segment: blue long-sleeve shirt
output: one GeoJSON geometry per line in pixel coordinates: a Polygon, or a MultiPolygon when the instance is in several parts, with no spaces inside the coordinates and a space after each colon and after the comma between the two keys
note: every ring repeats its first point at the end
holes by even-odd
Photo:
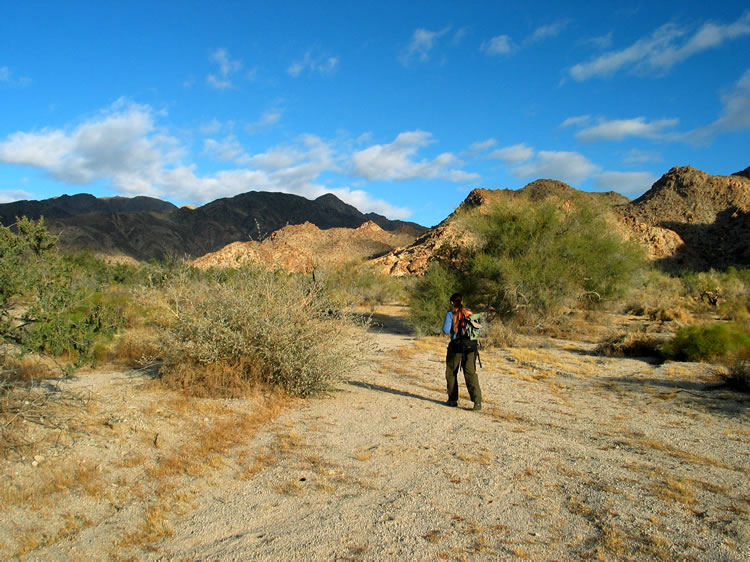
{"type": "Polygon", "coordinates": [[[442,330],[444,334],[450,334],[452,340],[456,338],[456,334],[452,333],[451,334],[453,317],[453,313],[450,309],[446,314],[443,325],[442,330]]]}

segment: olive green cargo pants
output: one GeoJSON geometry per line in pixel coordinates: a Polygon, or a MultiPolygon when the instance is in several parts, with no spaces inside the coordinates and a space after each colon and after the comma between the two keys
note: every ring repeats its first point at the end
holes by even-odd
{"type": "Polygon", "coordinates": [[[472,402],[482,404],[482,395],[476,370],[476,360],[477,354],[475,351],[467,352],[454,352],[449,347],[446,357],[446,372],[445,370],[448,398],[448,402],[457,402],[459,397],[458,380],[458,374],[459,368],[463,368],[465,382],[472,402]]]}

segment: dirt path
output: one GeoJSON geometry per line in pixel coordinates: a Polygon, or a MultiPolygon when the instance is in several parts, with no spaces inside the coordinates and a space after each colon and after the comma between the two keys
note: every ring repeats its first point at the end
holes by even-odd
{"type": "MultiPolygon", "coordinates": [[[[709,388],[712,367],[698,364],[653,365],[642,361],[596,357],[589,344],[550,339],[522,340],[507,350],[484,351],[479,372],[485,403],[482,412],[473,412],[462,384],[460,408],[444,407],[444,340],[413,338],[394,309],[375,316],[374,350],[361,369],[333,393],[289,410],[242,445],[253,469],[240,478],[231,461],[192,480],[163,480],[162,501],[153,500],[153,489],[143,485],[141,503],[118,502],[116,480],[105,490],[89,490],[88,503],[75,506],[73,495],[64,496],[68,530],[40,549],[30,543],[26,560],[130,558],[154,560],[299,560],[322,559],[407,560],[485,560],[526,558],[535,560],[628,559],[747,560],[750,556],[750,415],[748,396],[709,388]],[[129,546],[118,541],[144,517],[147,531],[129,546]],[[99,508],[86,506],[96,497],[115,499],[99,508]],[[167,518],[171,528],[159,529],[167,518]]],[[[109,454],[96,468],[145,464],[140,451],[168,451],[170,434],[181,422],[172,405],[155,402],[148,408],[136,402],[131,378],[121,377],[109,391],[97,385],[100,403],[109,406],[90,443],[81,437],[75,451],[87,446],[91,456],[109,454]],[[145,410],[161,427],[136,417],[145,410]]],[[[115,380],[105,375],[80,380],[99,385],[115,380]]],[[[11,517],[23,517],[23,507],[17,507],[11,517]]]]}
{"type": "Polygon", "coordinates": [[[301,409],[290,412],[256,438],[252,446],[260,454],[275,454],[277,462],[247,482],[217,482],[171,538],[159,544],[155,559],[470,559],[528,558],[536,560],[575,559],[580,557],[745,560],[750,556],[750,432],[747,397],[704,389],[707,366],[678,364],[653,366],[641,361],[604,359],[591,355],[583,344],[555,341],[542,348],[531,346],[484,354],[480,374],[486,409],[473,413],[463,387],[461,409],[444,407],[443,341],[413,339],[391,319],[376,332],[377,349],[372,360],[330,397],[310,401],[301,409]]]}

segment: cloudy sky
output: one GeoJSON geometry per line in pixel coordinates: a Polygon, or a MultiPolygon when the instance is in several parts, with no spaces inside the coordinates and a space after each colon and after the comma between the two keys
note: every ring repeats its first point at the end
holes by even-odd
{"type": "Polygon", "coordinates": [[[672,166],[689,165],[722,176],[750,167],[750,8],[746,1],[513,2],[412,0],[368,2],[210,1],[23,1],[0,5],[0,202],[82,193],[104,196],[150,195],[179,204],[200,204],[248,191],[281,191],[311,198],[330,192],[363,211],[434,225],[448,215],[474,187],[517,189],[538,178],[554,178],[587,191],[617,191],[634,199],[672,166]]]}

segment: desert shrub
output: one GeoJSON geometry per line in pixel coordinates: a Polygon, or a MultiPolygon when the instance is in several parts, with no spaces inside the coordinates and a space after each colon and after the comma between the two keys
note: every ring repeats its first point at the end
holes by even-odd
{"type": "Polygon", "coordinates": [[[35,351],[66,357],[74,367],[94,360],[94,349],[97,339],[111,336],[120,324],[123,301],[109,292],[101,292],[85,270],[78,268],[74,262],[57,253],[55,247],[57,239],[49,234],[42,219],[36,222],[23,218],[16,223],[15,230],[0,226],[0,335],[5,342],[15,344],[20,350],[35,351]]]}
{"type": "Polygon", "coordinates": [[[746,393],[750,392],[750,352],[746,351],[738,354],[727,362],[727,371],[720,375],[726,385],[730,388],[746,393]]]}
{"type": "Polygon", "coordinates": [[[497,318],[491,322],[485,323],[482,329],[481,338],[482,346],[490,348],[506,348],[512,346],[516,340],[517,334],[512,325],[508,323],[504,323],[501,319],[497,318]]]}
{"type": "Polygon", "coordinates": [[[412,279],[387,276],[370,264],[358,262],[350,262],[336,268],[320,272],[316,276],[323,281],[328,293],[343,303],[368,307],[373,310],[375,306],[396,302],[404,302],[408,297],[408,287],[412,279]]]}
{"type": "Polygon", "coordinates": [[[354,315],[339,306],[325,294],[322,285],[309,279],[272,272],[252,271],[245,268],[224,283],[186,280],[177,280],[168,287],[171,322],[164,328],[160,354],[164,362],[160,372],[168,385],[194,390],[208,386],[196,372],[221,373],[223,394],[232,394],[232,388],[261,383],[279,387],[293,395],[307,396],[326,390],[335,381],[345,376],[361,356],[365,340],[361,324],[354,315]]]}
{"type": "Polygon", "coordinates": [[[467,219],[469,228],[478,235],[479,244],[470,257],[464,276],[467,292],[480,302],[483,309],[505,317],[514,316],[543,317],[557,313],[562,307],[577,304],[595,306],[606,300],[621,297],[630,286],[633,275],[644,263],[643,251],[635,244],[624,241],[605,220],[602,210],[580,201],[565,210],[553,202],[540,203],[517,199],[511,202],[500,202],[491,207],[488,213],[467,219]]]}
{"type": "Polygon", "coordinates": [[[623,333],[616,334],[608,337],[595,348],[595,353],[610,357],[647,357],[662,358],[663,354],[661,349],[665,339],[655,334],[650,334],[639,330],[623,333]]]}
{"type": "MultiPolygon", "coordinates": [[[[417,279],[413,286],[409,296],[410,317],[409,322],[419,335],[438,335],[442,333],[442,323],[446,313],[450,307],[449,299],[452,294],[460,290],[461,279],[457,273],[446,268],[436,261],[431,264],[424,276],[417,279]]],[[[464,301],[468,306],[471,302],[465,298],[464,301]]]]}
{"type": "Polygon", "coordinates": [[[672,276],[655,268],[643,268],[634,275],[632,281],[633,285],[629,298],[626,302],[624,308],[625,312],[641,316],[651,316],[655,311],[672,309],[680,305],[683,291],[683,287],[680,278],[672,276]]]}
{"type": "Polygon", "coordinates": [[[730,267],[727,271],[722,272],[713,270],[706,272],[683,272],[680,279],[683,287],[683,293],[693,301],[699,310],[717,310],[723,318],[735,320],[747,319],[750,306],[750,270],[730,267]]]}
{"type": "Polygon", "coordinates": [[[667,358],[676,360],[699,361],[710,361],[734,357],[740,354],[750,353],[750,332],[747,327],[734,323],[713,323],[684,327],[679,330],[671,341],[667,342],[662,349],[667,358]]]}

